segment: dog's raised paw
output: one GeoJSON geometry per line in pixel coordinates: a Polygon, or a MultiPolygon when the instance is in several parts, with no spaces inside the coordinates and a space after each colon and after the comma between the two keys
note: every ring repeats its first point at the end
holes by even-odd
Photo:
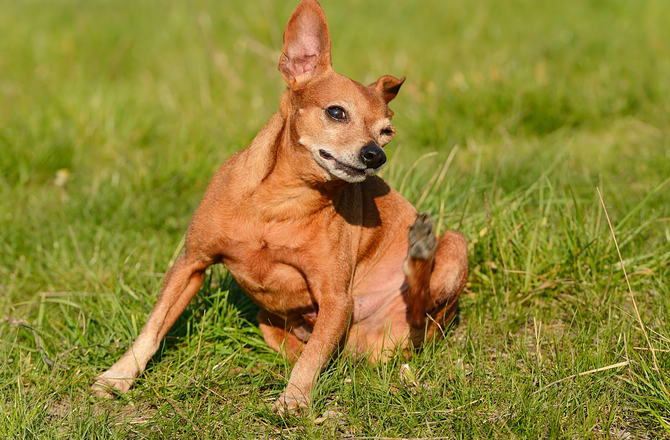
{"type": "Polygon", "coordinates": [[[433,231],[433,223],[429,215],[425,213],[420,213],[414,223],[409,229],[408,237],[409,249],[409,256],[416,259],[427,260],[433,255],[437,247],[437,241],[433,231]]]}

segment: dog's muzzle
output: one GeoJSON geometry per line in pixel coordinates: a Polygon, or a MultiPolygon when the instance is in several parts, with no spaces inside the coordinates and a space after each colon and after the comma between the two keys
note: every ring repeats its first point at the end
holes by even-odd
{"type": "Polygon", "coordinates": [[[367,145],[361,149],[361,159],[364,165],[369,169],[376,169],[382,166],[386,161],[386,156],[383,150],[379,147],[375,145],[367,145]]]}

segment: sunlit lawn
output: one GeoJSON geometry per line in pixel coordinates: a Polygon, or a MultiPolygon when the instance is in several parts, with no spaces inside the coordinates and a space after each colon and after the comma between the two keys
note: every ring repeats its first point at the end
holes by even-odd
{"type": "Polygon", "coordinates": [[[387,148],[390,160],[382,176],[444,229],[459,229],[469,240],[471,277],[461,303],[460,324],[411,358],[374,366],[344,356],[334,361],[321,378],[309,415],[283,419],[271,413],[269,405],[284,388],[291,366],[266,347],[255,325],[255,308],[221,266],[210,272],[200,292],[130,393],[110,402],[89,396],[91,379],[114,363],[138,334],[155,301],[164,271],[177,255],[187,223],[215,170],[234,152],[246,146],[275,111],[285,84],[276,68],[283,28],[296,2],[274,1],[222,2],[42,0],[0,3],[0,408],[0,437],[7,438],[420,438],[661,438],[670,434],[670,319],[670,118],[670,4],[664,1],[422,1],[323,1],[332,34],[334,69],[367,84],[385,73],[409,78],[392,106],[398,135],[387,148]],[[597,189],[602,192],[640,315],[638,319],[597,189]],[[408,363],[416,381],[401,374],[401,364],[408,363]]]}

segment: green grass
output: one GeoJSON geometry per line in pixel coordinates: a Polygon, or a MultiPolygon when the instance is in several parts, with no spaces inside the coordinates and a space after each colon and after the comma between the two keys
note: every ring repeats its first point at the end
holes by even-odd
{"type": "Polygon", "coordinates": [[[384,177],[444,228],[457,228],[469,239],[471,276],[461,303],[460,324],[408,360],[399,358],[375,367],[346,357],[333,361],[321,378],[308,417],[281,419],[268,408],[284,387],[291,366],[266,347],[254,322],[255,308],[221,267],[211,270],[201,290],[131,393],[113,401],[100,401],[87,394],[93,378],[119,358],[138,333],[154,303],[165,270],[212,175],[224,160],[248,143],[277,108],[284,82],[276,68],[282,30],[295,2],[137,1],[28,0],[0,2],[0,389],[0,437],[13,439],[52,438],[436,438],[670,438],[669,352],[657,351],[658,372],[637,318],[596,188],[602,191],[651,345],[658,350],[670,350],[670,76],[670,4],[662,0],[478,1],[323,1],[332,35],[335,70],[367,83],[384,74],[409,77],[392,106],[397,133],[384,177]],[[630,364],[551,384],[556,380],[623,362],[630,364]],[[401,378],[401,364],[408,363],[417,381],[401,378]],[[53,183],[61,168],[70,173],[64,187],[53,183]],[[338,414],[335,419],[320,420],[326,410],[338,414]]]}

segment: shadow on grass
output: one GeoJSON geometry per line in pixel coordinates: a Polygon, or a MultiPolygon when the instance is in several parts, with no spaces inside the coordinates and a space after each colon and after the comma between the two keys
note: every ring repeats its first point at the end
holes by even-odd
{"type": "Polygon", "coordinates": [[[177,350],[186,343],[191,343],[194,338],[197,345],[198,337],[193,335],[207,331],[207,340],[212,343],[223,343],[231,339],[236,339],[241,343],[254,333],[258,333],[258,337],[262,339],[257,329],[256,315],[259,309],[244,292],[227,270],[222,266],[216,266],[211,268],[204,278],[202,287],[177,320],[163,340],[159,349],[149,363],[149,368],[160,363],[162,358],[173,350],[177,350]],[[221,333],[221,329],[229,329],[228,333],[221,333]]]}

